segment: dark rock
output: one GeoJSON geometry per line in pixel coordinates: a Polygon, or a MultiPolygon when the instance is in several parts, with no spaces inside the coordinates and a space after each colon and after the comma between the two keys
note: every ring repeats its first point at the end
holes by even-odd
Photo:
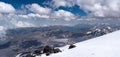
{"type": "Polygon", "coordinates": [[[47,45],[47,46],[44,47],[43,52],[44,54],[45,52],[47,57],[48,56],[52,53],[57,53],[62,51],[59,49],[55,49],[47,45]]]}
{"type": "Polygon", "coordinates": [[[41,50],[36,50],[32,53],[36,55],[41,55],[42,54],[41,50]]]}
{"type": "Polygon", "coordinates": [[[69,49],[71,49],[77,46],[73,45],[72,43],[69,47],[69,49]]]}
{"type": "Polygon", "coordinates": [[[47,45],[47,46],[44,47],[43,52],[44,53],[53,53],[53,48],[47,45]]]}
{"type": "Polygon", "coordinates": [[[54,53],[63,52],[59,49],[54,49],[54,53]]]}
{"type": "Polygon", "coordinates": [[[36,57],[30,54],[29,54],[24,57],[36,57]]]}
{"type": "Polygon", "coordinates": [[[49,56],[50,54],[51,53],[46,53],[46,56],[49,56]]]}

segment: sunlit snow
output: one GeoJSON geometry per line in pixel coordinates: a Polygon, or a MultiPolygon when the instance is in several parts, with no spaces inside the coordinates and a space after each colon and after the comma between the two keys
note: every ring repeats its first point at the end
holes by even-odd
{"type": "Polygon", "coordinates": [[[120,32],[120,31],[118,31],[102,36],[89,40],[81,42],[74,44],[78,47],[76,47],[72,49],[68,49],[68,46],[63,47],[61,48],[62,52],[61,53],[53,54],[52,54],[49,56],[44,55],[40,56],[35,56],[38,57],[120,57],[120,34],[119,36],[120,32]]]}

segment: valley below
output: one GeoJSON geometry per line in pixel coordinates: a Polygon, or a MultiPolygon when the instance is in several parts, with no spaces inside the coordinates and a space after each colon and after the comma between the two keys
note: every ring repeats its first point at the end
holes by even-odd
{"type": "Polygon", "coordinates": [[[27,52],[31,52],[36,49],[42,49],[45,45],[49,45],[55,47],[61,47],[67,45],[72,44],[86,40],[96,37],[109,33],[114,31],[119,30],[120,27],[118,26],[100,26],[96,27],[92,26],[84,27],[80,28],[82,27],[77,25],[72,27],[68,26],[56,26],[40,27],[32,27],[22,28],[10,29],[5,32],[7,32],[6,37],[6,39],[7,41],[0,45],[0,56],[5,57],[15,57],[17,54],[27,52]]]}

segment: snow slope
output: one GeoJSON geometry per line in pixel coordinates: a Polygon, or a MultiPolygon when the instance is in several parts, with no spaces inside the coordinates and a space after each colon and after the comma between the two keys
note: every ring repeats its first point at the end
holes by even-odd
{"type": "Polygon", "coordinates": [[[40,56],[35,56],[38,57],[120,57],[120,31],[118,31],[102,36],[89,40],[81,42],[74,44],[78,47],[76,47],[72,49],[68,49],[68,46],[66,46],[62,48],[61,47],[62,51],[61,53],[53,54],[52,54],[49,56],[44,55],[40,56]]]}

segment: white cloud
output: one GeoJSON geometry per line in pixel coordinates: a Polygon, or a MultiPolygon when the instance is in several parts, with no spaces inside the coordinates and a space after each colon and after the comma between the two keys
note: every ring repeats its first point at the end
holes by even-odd
{"type": "Polygon", "coordinates": [[[27,18],[30,18],[26,15],[17,15],[21,18],[29,19],[27,18]]]}
{"type": "Polygon", "coordinates": [[[62,10],[54,11],[50,8],[46,8],[41,6],[37,4],[25,5],[22,7],[25,9],[20,9],[18,10],[14,9],[14,7],[12,5],[2,2],[0,4],[3,3],[4,5],[5,6],[1,5],[0,6],[1,7],[7,6],[4,8],[6,8],[5,11],[0,9],[0,26],[2,26],[6,28],[7,29],[15,28],[20,27],[33,27],[44,26],[48,25],[61,24],[62,21],[64,21],[64,24],[63,22],[62,25],[66,24],[65,22],[68,21],[75,19],[76,17],[75,15],[68,11],[62,10]],[[3,14],[3,13],[7,13],[8,14],[3,14]],[[57,21],[53,21],[53,20],[57,20],[57,21]],[[59,19],[61,21],[58,21],[59,19]]]}
{"type": "MultiPolygon", "coordinates": [[[[69,21],[76,18],[76,16],[72,13],[68,11],[62,10],[60,10],[56,11],[50,8],[43,7],[38,4],[34,3],[35,4],[24,5],[24,7],[26,7],[30,12],[30,13],[23,15],[25,14],[21,15],[18,15],[23,18],[28,18],[26,19],[31,18],[44,19],[50,19],[52,20],[55,19],[53,20],[57,19],[61,19],[69,21]]],[[[61,0],[59,1],[63,1],[65,0],[61,0]]],[[[63,2],[62,2],[63,4],[65,3],[63,2]]],[[[73,0],[71,0],[71,1],[72,1],[73,0]]],[[[61,4],[61,3],[60,2],[60,4],[61,4]]]]}
{"type": "Polygon", "coordinates": [[[30,4],[32,5],[27,5],[28,9],[33,12],[35,13],[42,14],[48,14],[52,11],[51,10],[50,8],[46,8],[39,6],[41,5],[35,4],[30,4]]]}
{"type": "Polygon", "coordinates": [[[106,17],[119,17],[120,15],[120,11],[119,13],[120,8],[119,4],[120,6],[120,0],[105,0],[107,1],[101,0],[90,0],[92,1],[84,0],[77,0],[77,3],[75,4],[79,4],[77,5],[82,6],[80,7],[86,11],[91,11],[91,14],[95,16],[106,17]]]}
{"type": "Polygon", "coordinates": [[[120,0],[55,0],[51,1],[56,3],[52,3],[55,4],[52,6],[58,6],[56,7],[63,6],[72,7],[69,5],[76,5],[80,6],[80,8],[84,10],[86,13],[90,12],[92,12],[88,14],[92,16],[106,17],[120,17],[120,5],[119,7],[120,3],[120,0]],[[59,4],[62,3],[64,4],[59,4]]]}
{"type": "Polygon", "coordinates": [[[21,18],[26,18],[24,19],[35,18],[39,18],[37,19],[41,18],[45,19],[49,19],[51,17],[48,15],[43,15],[32,13],[30,13],[26,15],[17,15],[21,18]]]}
{"type": "Polygon", "coordinates": [[[71,7],[74,6],[75,3],[74,3],[74,0],[69,0],[67,1],[67,0],[52,0],[52,5],[53,5],[53,7],[68,6],[71,7]],[[68,2],[69,1],[69,2],[68,2]]]}
{"type": "Polygon", "coordinates": [[[66,6],[67,4],[68,3],[64,0],[53,0],[54,7],[66,6]]]}
{"type": "MultiPolygon", "coordinates": [[[[3,3],[5,2],[0,2],[0,25],[4,25],[5,26],[9,25],[9,27],[25,27],[36,26],[37,24],[41,25],[41,24],[42,23],[43,24],[46,20],[45,20],[42,22],[42,21],[44,19],[47,19],[48,22],[48,19],[51,20],[59,20],[57,19],[61,20],[70,21],[77,18],[77,16],[76,16],[72,13],[68,11],[62,10],[55,11],[50,8],[43,7],[38,4],[34,3],[34,4],[25,5],[22,7],[26,9],[24,9],[16,10],[11,4],[3,3]],[[38,23],[34,23],[36,22],[36,18],[37,19],[42,19],[42,20],[41,20],[39,21],[37,20],[38,21],[38,23]],[[15,14],[1,14],[3,13],[13,13],[15,14]],[[15,13],[13,12],[17,11],[19,12],[15,13]],[[27,10],[26,8],[27,6],[27,10]]],[[[74,6],[76,4],[80,6],[81,9],[85,10],[85,12],[87,12],[91,11],[92,12],[88,15],[95,16],[108,17],[110,16],[115,17],[119,17],[120,15],[120,0],[104,0],[106,1],[102,0],[55,0],[51,1],[55,3],[52,3],[55,5],[52,5],[56,7],[63,6],[71,7],[74,6]]],[[[52,23],[52,21],[49,21],[50,22],[52,23]]],[[[59,21],[58,23],[60,23],[59,21]]]]}
{"type": "Polygon", "coordinates": [[[2,26],[0,26],[0,31],[4,30],[5,28],[2,26]]]}
{"type": "Polygon", "coordinates": [[[18,21],[15,25],[18,27],[34,27],[36,26],[31,23],[20,21],[18,21]]]}
{"type": "MultiPolygon", "coordinates": [[[[0,42],[5,41],[7,39],[5,38],[4,38],[6,33],[5,30],[6,28],[4,26],[0,26],[0,42]]],[[[2,44],[1,42],[0,44],[2,44]]]]}
{"type": "Polygon", "coordinates": [[[15,8],[10,4],[4,3],[5,2],[0,2],[0,13],[11,13],[15,12],[15,8]]]}
{"type": "Polygon", "coordinates": [[[69,21],[76,18],[76,16],[72,13],[68,11],[63,10],[53,11],[51,10],[53,9],[41,7],[40,5],[33,3],[35,4],[27,5],[26,4],[27,9],[31,11],[33,13],[31,13],[24,15],[19,15],[20,17],[27,18],[32,18],[45,19],[52,19],[50,20],[57,19],[62,19],[68,21],[69,21]]]}
{"type": "Polygon", "coordinates": [[[63,10],[57,10],[59,11],[55,11],[53,14],[53,18],[60,19],[65,19],[66,21],[70,21],[71,19],[75,19],[74,13],[73,15],[71,12],[70,12],[63,10]]]}
{"type": "Polygon", "coordinates": [[[49,15],[43,15],[30,13],[29,15],[28,13],[28,17],[32,17],[35,18],[33,17],[38,18],[42,18],[49,19],[49,15]]]}

